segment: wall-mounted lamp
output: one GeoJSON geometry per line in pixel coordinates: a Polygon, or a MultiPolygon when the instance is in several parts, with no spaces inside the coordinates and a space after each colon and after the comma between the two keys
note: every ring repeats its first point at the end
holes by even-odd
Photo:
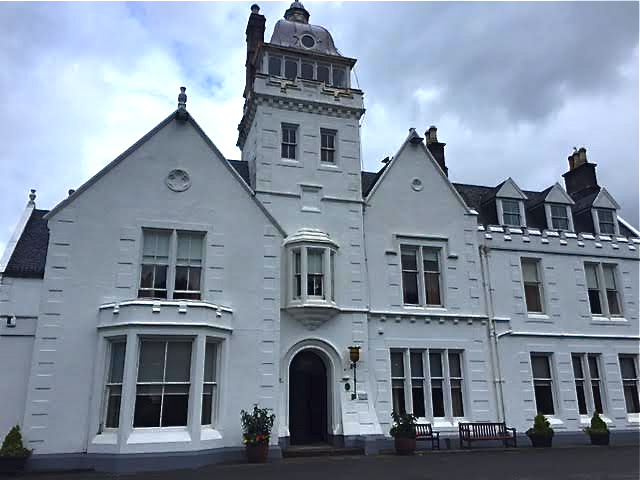
{"type": "Polygon", "coordinates": [[[360,346],[349,346],[349,356],[351,363],[351,368],[354,372],[354,390],[351,395],[351,399],[354,400],[357,398],[357,367],[356,365],[360,358],[360,346]]]}

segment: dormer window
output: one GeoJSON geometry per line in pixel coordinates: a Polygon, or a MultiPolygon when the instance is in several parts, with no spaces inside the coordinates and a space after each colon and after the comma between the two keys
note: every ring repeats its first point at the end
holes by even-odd
{"type": "Polygon", "coordinates": [[[550,205],[550,214],[551,220],[550,225],[552,229],[557,230],[561,230],[566,231],[571,230],[570,226],[569,215],[569,208],[564,205],[550,205]]]}
{"type": "Polygon", "coordinates": [[[502,199],[501,204],[502,202],[503,224],[505,225],[514,226],[518,226],[518,227],[522,225],[521,219],[520,202],[517,200],[506,199],[502,199]]]}
{"type": "Polygon", "coordinates": [[[602,235],[615,235],[616,233],[614,211],[609,209],[597,209],[596,211],[598,227],[598,233],[602,235]]]}

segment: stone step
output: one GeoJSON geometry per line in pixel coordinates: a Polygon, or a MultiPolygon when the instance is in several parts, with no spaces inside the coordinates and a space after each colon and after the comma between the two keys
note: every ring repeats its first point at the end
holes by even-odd
{"type": "Polygon", "coordinates": [[[334,447],[330,445],[295,445],[282,452],[284,458],[316,457],[331,456],[349,456],[364,455],[364,448],[354,448],[334,447]]]}

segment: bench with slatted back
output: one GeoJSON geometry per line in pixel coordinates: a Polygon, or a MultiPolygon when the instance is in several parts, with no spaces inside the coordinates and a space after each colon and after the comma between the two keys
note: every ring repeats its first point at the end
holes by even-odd
{"type": "Polygon", "coordinates": [[[440,449],[439,432],[433,432],[431,424],[427,423],[427,424],[415,424],[416,434],[416,441],[427,440],[431,440],[432,445],[432,449],[440,449]]]}
{"type": "Polygon", "coordinates": [[[463,448],[466,441],[468,447],[471,448],[471,442],[476,441],[502,440],[505,446],[509,446],[511,442],[515,448],[517,446],[516,433],[516,428],[508,428],[504,422],[500,423],[482,422],[477,422],[473,423],[459,423],[459,431],[460,447],[463,448]]]}

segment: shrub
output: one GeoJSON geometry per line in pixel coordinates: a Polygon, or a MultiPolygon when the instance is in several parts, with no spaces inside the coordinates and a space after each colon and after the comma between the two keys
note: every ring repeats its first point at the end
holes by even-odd
{"type": "Polygon", "coordinates": [[[534,435],[548,436],[553,437],[554,431],[550,425],[549,421],[546,418],[543,413],[538,413],[535,417],[533,427],[528,429],[525,433],[529,436],[534,435]]]}
{"type": "Polygon", "coordinates": [[[15,425],[9,432],[5,438],[0,449],[0,457],[29,457],[31,453],[31,450],[24,447],[22,437],[19,426],[15,425]]]}
{"type": "Polygon", "coordinates": [[[257,407],[259,406],[254,403],[253,411],[249,412],[241,409],[241,419],[243,431],[243,444],[247,445],[268,444],[272,427],[275,419],[275,414],[271,413],[270,409],[257,407]]]}
{"type": "Polygon", "coordinates": [[[604,420],[603,421],[598,412],[597,411],[592,415],[590,427],[585,428],[584,430],[588,435],[597,434],[595,435],[601,434],[605,434],[609,432],[608,426],[604,420]]]}
{"type": "Polygon", "coordinates": [[[394,411],[391,414],[394,423],[390,431],[390,435],[395,438],[415,438],[416,434],[415,427],[416,416],[411,413],[399,414],[394,411]]]}

